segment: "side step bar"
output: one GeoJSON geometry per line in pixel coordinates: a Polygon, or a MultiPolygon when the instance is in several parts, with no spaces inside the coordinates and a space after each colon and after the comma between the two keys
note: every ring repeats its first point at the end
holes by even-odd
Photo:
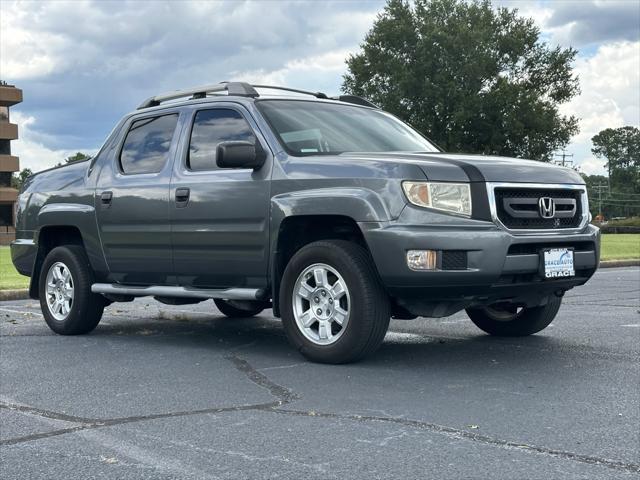
{"type": "Polygon", "coordinates": [[[213,299],[238,300],[265,300],[265,289],[240,288],[218,289],[195,289],[176,286],[150,286],[146,287],[128,286],[116,284],[97,283],[90,286],[93,293],[131,296],[138,297],[151,296],[185,298],[213,299]]]}

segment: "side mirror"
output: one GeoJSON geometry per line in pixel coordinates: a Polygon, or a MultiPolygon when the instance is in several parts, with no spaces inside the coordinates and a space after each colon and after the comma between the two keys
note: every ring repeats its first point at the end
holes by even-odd
{"type": "Polygon", "coordinates": [[[247,168],[258,169],[263,165],[266,159],[266,153],[259,144],[243,141],[221,142],[217,147],[216,154],[216,163],[219,168],[247,168]]]}

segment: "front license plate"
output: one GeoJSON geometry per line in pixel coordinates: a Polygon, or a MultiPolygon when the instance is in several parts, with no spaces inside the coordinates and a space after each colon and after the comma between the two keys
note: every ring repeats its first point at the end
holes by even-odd
{"type": "Polygon", "coordinates": [[[557,248],[553,249],[545,249],[542,253],[543,258],[544,276],[548,279],[570,277],[575,276],[574,263],[574,253],[572,249],[564,248],[557,248]]]}

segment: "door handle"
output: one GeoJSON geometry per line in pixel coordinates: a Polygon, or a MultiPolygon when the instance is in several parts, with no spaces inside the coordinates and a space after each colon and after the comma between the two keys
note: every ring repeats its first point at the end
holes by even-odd
{"type": "Polygon", "coordinates": [[[113,196],[113,195],[111,191],[106,191],[101,193],[100,200],[102,208],[110,208],[113,196]]]}
{"type": "Polygon", "coordinates": [[[175,194],[175,200],[177,208],[182,208],[186,207],[189,201],[190,195],[190,188],[177,188],[175,194]]]}

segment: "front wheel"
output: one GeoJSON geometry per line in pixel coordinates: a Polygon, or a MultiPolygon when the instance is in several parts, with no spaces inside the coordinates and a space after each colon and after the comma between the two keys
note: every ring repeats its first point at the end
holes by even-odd
{"type": "Polygon", "coordinates": [[[362,247],[354,243],[340,240],[314,242],[304,247],[294,255],[285,269],[280,290],[280,301],[283,324],[289,341],[308,359],[323,363],[346,363],[356,361],[375,351],[381,344],[389,325],[390,313],[388,297],[381,284],[369,253],[362,247]]]}
{"type": "Polygon", "coordinates": [[[46,322],[51,329],[58,334],[67,335],[85,334],[93,330],[98,324],[102,316],[105,304],[103,296],[91,292],[93,274],[85,252],[82,247],[74,245],[55,247],[46,257],[42,266],[39,282],[39,297],[42,311],[46,322]]]}
{"type": "Polygon", "coordinates": [[[527,307],[519,308],[515,305],[504,303],[478,308],[470,308],[466,310],[469,317],[476,326],[490,335],[511,337],[531,335],[540,331],[547,327],[555,318],[561,305],[562,299],[552,294],[548,299],[546,304],[534,307],[527,307]]]}

